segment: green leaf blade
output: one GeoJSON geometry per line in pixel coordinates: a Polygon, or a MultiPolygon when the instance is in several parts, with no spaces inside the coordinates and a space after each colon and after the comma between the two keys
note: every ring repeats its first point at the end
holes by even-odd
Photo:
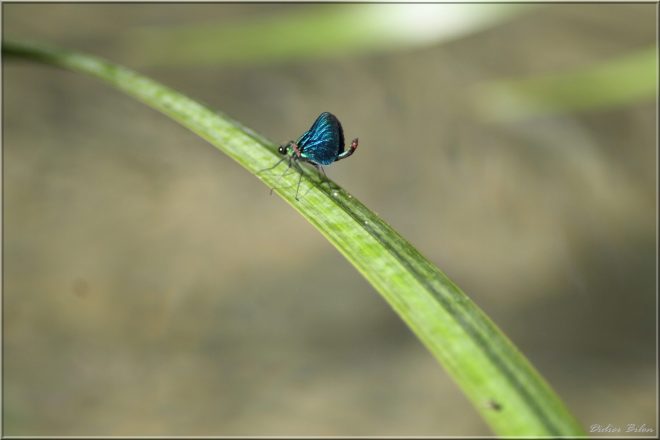
{"type": "Polygon", "coordinates": [[[327,238],[381,294],[455,380],[493,430],[499,435],[554,436],[583,436],[582,429],[558,397],[511,342],[453,282],[378,216],[333,182],[320,183],[311,171],[304,171],[300,200],[295,198],[299,173],[291,173],[279,181],[279,172],[258,172],[279,160],[272,143],[234,121],[176,92],[134,72],[100,59],[55,48],[27,43],[4,42],[3,54],[39,61],[87,74],[101,79],[177,121],[228,155],[274,190],[327,238]]]}

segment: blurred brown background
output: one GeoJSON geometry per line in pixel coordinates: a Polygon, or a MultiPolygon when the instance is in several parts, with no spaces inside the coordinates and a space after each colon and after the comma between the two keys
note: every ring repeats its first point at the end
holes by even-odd
{"type": "MultiPolygon", "coordinates": [[[[490,431],[448,376],[374,290],[314,228],[242,168],[176,123],[100,82],[81,75],[23,61],[3,60],[4,347],[4,430],[6,435],[488,435],[490,431]]],[[[324,13],[340,5],[3,4],[4,38],[40,40],[99,55],[134,69],[223,112],[279,143],[299,136],[322,110],[338,114],[348,138],[360,137],[360,148],[352,158],[327,169],[329,175],[395,227],[470,295],[534,363],[585,426],[645,424],[656,432],[656,190],[655,101],[651,98],[608,107],[497,121],[480,112],[478,85],[488,81],[576,71],[655,44],[656,4],[538,5],[496,25],[446,41],[398,49],[282,61],[161,65],[147,63],[125,37],[135,29],[201,25],[228,26],[280,17],[301,10],[324,13]]]]}

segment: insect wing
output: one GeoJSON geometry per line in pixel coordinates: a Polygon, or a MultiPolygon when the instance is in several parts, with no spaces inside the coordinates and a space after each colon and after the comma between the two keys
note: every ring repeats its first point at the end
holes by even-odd
{"type": "Polygon", "coordinates": [[[336,160],[338,155],[344,151],[344,137],[341,125],[336,117],[330,113],[324,111],[316,120],[310,129],[301,136],[297,143],[301,151],[304,158],[316,163],[324,165],[330,164],[336,160]]]}

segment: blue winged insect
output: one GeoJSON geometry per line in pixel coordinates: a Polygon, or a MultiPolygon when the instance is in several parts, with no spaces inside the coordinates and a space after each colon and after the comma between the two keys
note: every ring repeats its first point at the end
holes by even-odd
{"type": "Polygon", "coordinates": [[[358,138],[354,139],[351,143],[348,150],[345,150],[345,143],[343,130],[338,118],[329,112],[323,112],[317,118],[309,130],[302,134],[297,141],[290,141],[286,144],[279,146],[278,152],[285,156],[271,167],[259,171],[259,173],[273,169],[285,160],[288,160],[288,167],[280,177],[284,176],[293,165],[300,171],[300,177],[297,186],[295,199],[297,200],[303,172],[299,162],[307,162],[316,168],[322,180],[325,175],[322,165],[329,165],[339,160],[344,159],[352,155],[358,147],[358,138]]]}

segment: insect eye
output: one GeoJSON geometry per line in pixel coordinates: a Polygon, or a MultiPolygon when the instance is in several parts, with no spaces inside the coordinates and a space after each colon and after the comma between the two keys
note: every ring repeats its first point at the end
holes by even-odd
{"type": "Polygon", "coordinates": [[[286,148],[285,146],[281,146],[278,148],[278,152],[283,155],[286,153],[286,148]]]}

